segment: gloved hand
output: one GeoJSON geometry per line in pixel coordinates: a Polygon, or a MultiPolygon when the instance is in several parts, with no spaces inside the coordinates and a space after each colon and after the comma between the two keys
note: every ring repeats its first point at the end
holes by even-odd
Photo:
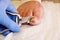
{"type": "MultiPolygon", "coordinates": [[[[11,2],[10,0],[0,0],[0,27],[1,31],[2,31],[7,28],[7,30],[8,28],[10,33],[11,31],[14,32],[19,32],[20,30],[20,29],[19,25],[14,22],[14,21],[10,19],[6,13],[6,11],[13,12],[17,12],[15,8],[11,2]],[[2,27],[1,28],[1,26],[2,26],[2,27]]],[[[4,33],[3,33],[3,34],[7,35],[4,33]]]]}
{"type": "Polygon", "coordinates": [[[42,5],[37,1],[29,1],[27,2],[26,2],[19,6],[17,9],[19,13],[23,19],[24,21],[24,18],[27,19],[27,17],[31,17],[28,19],[30,24],[32,25],[36,25],[40,23],[43,15],[43,11],[44,13],[42,5]]]}

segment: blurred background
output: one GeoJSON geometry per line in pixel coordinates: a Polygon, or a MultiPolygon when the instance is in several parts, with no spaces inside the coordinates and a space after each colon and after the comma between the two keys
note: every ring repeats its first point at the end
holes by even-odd
{"type": "MultiPolygon", "coordinates": [[[[29,28],[24,26],[22,27],[21,32],[17,35],[15,35],[14,39],[17,40],[21,39],[22,40],[60,40],[60,30],[59,32],[60,28],[60,0],[40,0],[42,5],[44,8],[44,16],[43,21],[40,25],[36,27],[37,26],[33,27],[29,27],[29,28]]],[[[25,2],[30,1],[28,0],[12,0],[12,1],[16,8],[20,5],[21,5],[25,2]]]]}
{"type": "MultiPolygon", "coordinates": [[[[44,8],[44,17],[41,24],[37,26],[32,27],[28,26],[23,26],[21,27],[21,31],[19,33],[15,34],[14,33],[13,40],[60,40],[60,0],[40,0],[42,5],[44,8]]],[[[30,1],[28,0],[12,0],[13,3],[17,10],[18,6],[19,6],[23,4],[25,2],[30,1]]],[[[1,38],[3,39],[2,36],[1,38]]]]}
{"type": "MultiPolygon", "coordinates": [[[[40,0],[43,1],[51,1],[56,2],[60,2],[60,0],[40,0]]],[[[14,1],[26,1],[24,0],[11,0],[14,1]]]]}

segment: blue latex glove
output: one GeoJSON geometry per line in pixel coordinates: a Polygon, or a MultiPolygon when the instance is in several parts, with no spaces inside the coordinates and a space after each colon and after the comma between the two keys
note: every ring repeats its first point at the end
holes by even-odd
{"type": "Polygon", "coordinates": [[[20,30],[20,28],[18,24],[17,24],[13,21],[7,16],[6,11],[15,12],[17,12],[10,0],[0,0],[0,24],[3,25],[2,28],[0,28],[1,29],[3,29],[1,31],[6,28],[13,32],[19,32],[20,30]]]}
{"type": "Polygon", "coordinates": [[[14,12],[12,13],[16,12],[17,12],[17,11],[14,6],[12,2],[10,0],[10,2],[6,10],[10,12],[14,12]]]}

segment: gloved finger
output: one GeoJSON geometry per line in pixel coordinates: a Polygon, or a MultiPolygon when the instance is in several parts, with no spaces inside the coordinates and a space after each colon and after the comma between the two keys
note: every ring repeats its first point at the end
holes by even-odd
{"type": "Polygon", "coordinates": [[[4,27],[0,26],[0,35],[4,29],[4,27]]]}
{"type": "Polygon", "coordinates": [[[1,0],[0,3],[0,24],[4,25],[6,27],[10,30],[14,32],[16,32],[20,31],[20,27],[14,22],[6,15],[5,11],[8,6],[10,2],[10,0],[1,0]]]}
{"type": "Polygon", "coordinates": [[[5,27],[0,27],[0,34],[4,36],[7,36],[11,31],[8,29],[3,28],[5,27]]]}
{"type": "Polygon", "coordinates": [[[17,24],[9,18],[5,12],[6,11],[2,11],[2,13],[0,10],[0,16],[1,14],[0,19],[0,24],[4,25],[5,27],[14,32],[19,32],[20,31],[20,27],[17,25],[19,24],[17,24]]]}
{"type": "Polygon", "coordinates": [[[0,24],[0,34],[4,35],[4,36],[8,34],[8,31],[6,27],[0,24]]]}
{"type": "Polygon", "coordinates": [[[17,11],[15,7],[11,1],[10,2],[6,10],[12,12],[17,12],[17,11]]]}
{"type": "Polygon", "coordinates": [[[2,10],[6,10],[6,9],[10,2],[10,0],[0,0],[0,9],[2,10]]]}
{"type": "Polygon", "coordinates": [[[12,32],[8,29],[7,29],[3,30],[3,31],[2,35],[5,36],[6,36],[10,33],[12,32]]]}

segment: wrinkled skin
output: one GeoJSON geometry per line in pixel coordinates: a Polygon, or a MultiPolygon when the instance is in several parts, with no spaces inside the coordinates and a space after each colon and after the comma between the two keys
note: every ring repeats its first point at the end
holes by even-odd
{"type": "Polygon", "coordinates": [[[41,4],[37,1],[29,1],[27,2],[26,2],[19,6],[17,10],[18,10],[18,11],[21,16],[22,17],[24,17],[35,16],[29,20],[31,25],[36,25],[40,23],[41,21],[41,19],[43,15],[43,8],[41,4]]]}

